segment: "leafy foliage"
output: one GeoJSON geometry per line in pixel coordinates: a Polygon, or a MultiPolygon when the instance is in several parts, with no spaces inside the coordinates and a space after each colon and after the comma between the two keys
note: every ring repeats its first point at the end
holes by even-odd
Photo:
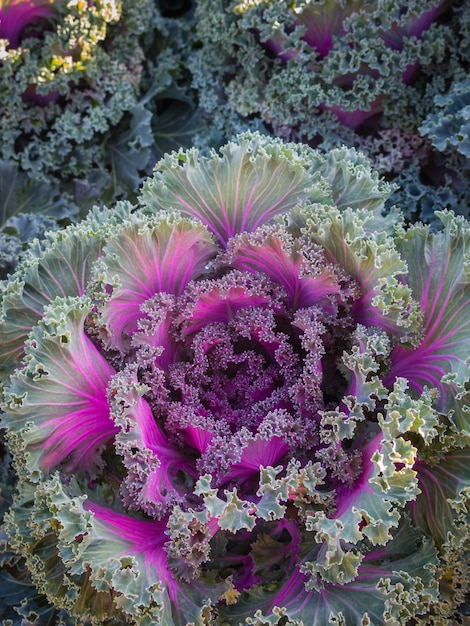
{"type": "Polygon", "coordinates": [[[213,124],[228,136],[242,128],[256,128],[274,135],[329,150],[344,143],[365,153],[380,173],[398,184],[402,191],[390,201],[399,204],[410,221],[421,220],[439,225],[434,216],[434,209],[452,208],[468,217],[469,191],[468,159],[454,158],[452,150],[462,155],[467,141],[465,103],[470,59],[468,43],[470,11],[467,3],[425,0],[402,3],[372,3],[359,0],[280,0],[203,0],[197,3],[195,19],[195,52],[188,61],[200,99],[201,108],[209,113],[213,124]]]}
{"type": "Polygon", "coordinates": [[[25,247],[24,242],[16,233],[11,233],[10,218],[28,219],[41,237],[43,215],[61,228],[85,216],[94,204],[113,203],[119,199],[135,199],[138,187],[168,145],[192,145],[192,127],[182,131],[181,116],[195,106],[183,68],[182,55],[176,44],[178,27],[174,20],[164,17],[151,0],[117,3],[107,0],[92,3],[33,0],[11,0],[0,3],[0,132],[2,139],[0,150],[0,227],[3,234],[0,243],[0,272],[3,278],[14,268],[25,247]]]}
{"type": "Polygon", "coordinates": [[[8,585],[30,572],[24,594],[13,592],[8,609],[21,615],[48,600],[55,619],[95,624],[259,624],[434,624],[453,616],[469,588],[468,568],[458,562],[458,553],[468,554],[470,425],[468,342],[470,224],[450,212],[439,213],[440,232],[419,224],[407,229],[399,210],[384,215],[385,204],[394,187],[382,181],[355,149],[341,148],[325,153],[248,131],[210,155],[183,148],[160,159],[137,200],[94,210],[80,223],[49,235],[32,247],[3,291],[1,324],[3,400],[2,424],[18,481],[3,526],[9,556],[8,585]]]}

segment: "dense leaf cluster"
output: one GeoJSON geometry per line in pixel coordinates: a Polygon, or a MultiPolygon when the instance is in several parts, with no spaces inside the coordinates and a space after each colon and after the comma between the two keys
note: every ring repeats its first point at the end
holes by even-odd
{"type": "Polygon", "coordinates": [[[420,219],[440,227],[433,211],[448,208],[468,216],[469,176],[465,156],[465,88],[469,66],[470,10],[467,3],[456,0],[416,0],[404,3],[373,3],[360,0],[201,0],[197,2],[114,1],[4,0],[0,4],[0,166],[2,174],[0,193],[0,267],[3,277],[14,268],[31,235],[42,237],[44,218],[61,227],[84,216],[93,205],[127,198],[134,202],[139,185],[165,151],[195,145],[205,149],[220,145],[248,128],[327,150],[345,143],[364,152],[382,175],[400,185],[389,204],[398,203],[409,221],[420,219]]]}
{"type": "Polygon", "coordinates": [[[11,504],[5,515],[4,581],[17,622],[27,611],[59,623],[201,625],[445,624],[463,604],[468,585],[470,461],[469,394],[470,290],[469,273],[470,223],[448,211],[439,214],[443,229],[435,233],[421,223],[407,228],[399,210],[384,215],[385,201],[393,189],[374,172],[361,154],[345,146],[327,153],[248,131],[206,157],[194,149],[166,154],[144,185],[137,203],[121,202],[112,209],[95,209],[80,223],[47,235],[45,243],[34,245],[4,288],[0,329],[3,424],[18,483],[6,493],[11,504]],[[26,591],[19,595],[17,581],[23,578],[26,591]]]}
{"type": "Polygon", "coordinates": [[[308,626],[341,625],[445,626],[463,623],[470,613],[469,237],[470,169],[470,3],[460,0],[197,0],[0,0],[0,427],[0,621],[6,625],[83,624],[308,626]]]}

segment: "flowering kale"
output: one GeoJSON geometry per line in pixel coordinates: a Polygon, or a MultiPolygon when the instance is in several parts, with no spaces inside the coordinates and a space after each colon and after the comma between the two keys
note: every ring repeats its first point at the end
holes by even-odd
{"type": "Polygon", "coordinates": [[[434,210],[449,207],[467,216],[470,193],[470,173],[462,162],[455,166],[435,148],[447,142],[465,150],[465,113],[455,111],[465,100],[461,90],[446,96],[454,82],[467,80],[470,58],[470,5],[452,0],[414,0],[410,2],[375,3],[357,0],[199,0],[195,14],[196,50],[189,61],[202,108],[211,115],[211,127],[218,127],[226,137],[241,129],[252,128],[328,150],[346,143],[364,153],[386,178],[397,183],[402,190],[392,201],[401,203],[407,219],[435,221],[434,210]],[[435,128],[438,134],[433,146],[419,132],[433,138],[435,128]],[[410,156],[410,140],[420,147],[410,156]],[[446,121],[449,111],[454,116],[452,122],[446,121]],[[442,117],[435,110],[445,106],[442,117]]]}
{"type": "Polygon", "coordinates": [[[181,56],[175,45],[168,43],[175,38],[173,23],[163,17],[153,0],[96,1],[28,0],[0,0],[0,170],[2,179],[0,193],[0,276],[4,276],[14,265],[23,247],[21,233],[7,221],[25,213],[33,230],[42,231],[40,214],[57,221],[58,226],[64,226],[87,212],[94,204],[126,198],[135,199],[139,185],[163,153],[186,143],[198,125],[192,101],[185,91],[185,78],[181,76],[181,56]]]}
{"type": "Polygon", "coordinates": [[[55,607],[81,622],[173,626],[223,624],[267,626],[345,624],[435,624],[450,618],[468,590],[469,572],[462,557],[469,552],[470,433],[470,280],[470,223],[447,212],[439,214],[444,228],[436,235],[420,224],[405,230],[399,211],[381,215],[391,189],[354,149],[341,148],[324,155],[304,145],[288,143],[247,132],[206,158],[193,149],[165,155],[143,187],[138,206],[122,201],[113,210],[95,209],[82,223],[48,235],[45,245],[33,247],[3,291],[0,342],[1,375],[4,386],[3,423],[19,483],[4,525],[11,549],[24,557],[36,587],[55,607]]]}
{"type": "Polygon", "coordinates": [[[432,103],[432,93],[441,93],[444,80],[452,78],[452,72],[467,60],[463,51],[459,54],[455,18],[454,2],[442,0],[418,0],[377,5],[359,0],[281,0],[273,3],[268,0],[202,0],[197,6],[196,25],[202,46],[192,63],[196,83],[202,90],[203,105],[212,111],[226,103],[227,111],[246,118],[255,115],[278,134],[302,136],[310,140],[321,134],[329,134],[328,128],[335,118],[351,130],[366,126],[376,129],[415,124],[424,109],[432,103]],[[446,20],[439,19],[446,10],[446,20]],[[453,60],[444,63],[451,54],[453,60]]]}

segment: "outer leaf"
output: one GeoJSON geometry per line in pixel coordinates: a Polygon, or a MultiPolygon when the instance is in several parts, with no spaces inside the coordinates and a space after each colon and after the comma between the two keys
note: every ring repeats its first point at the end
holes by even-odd
{"type": "MultiPolygon", "coordinates": [[[[418,399],[411,397],[406,379],[398,378],[395,382],[392,390],[389,394],[385,406],[384,416],[378,414],[378,421],[384,433],[391,438],[396,437],[404,433],[418,433],[426,444],[430,444],[434,437],[438,434],[439,414],[434,407],[436,395],[435,390],[426,389],[418,399]]],[[[427,454],[424,449],[423,454],[427,454]]]]}
{"type": "Polygon", "coordinates": [[[392,538],[392,532],[400,523],[401,509],[406,502],[416,497],[418,492],[415,473],[412,468],[416,452],[409,443],[399,439],[389,442],[383,440],[382,435],[378,434],[362,449],[362,470],[352,486],[344,486],[336,488],[336,513],[328,518],[323,511],[308,514],[306,528],[316,532],[315,541],[323,544],[320,549],[313,552],[314,560],[307,559],[304,568],[314,575],[309,584],[317,590],[321,581],[342,584],[355,580],[358,574],[358,567],[363,559],[363,554],[352,547],[365,537],[374,545],[386,545],[392,538]],[[395,466],[403,466],[399,471],[395,466]]]}
{"type": "MultiPolygon", "coordinates": [[[[341,212],[349,208],[356,210],[366,210],[370,212],[369,221],[372,216],[380,221],[380,230],[385,231],[389,226],[389,217],[382,216],[385,202],[395,187],[380,178],[377,171],[373,170],[370,163],[365,156],[354,148],[344,147],[329,150],[326,154],[317,153],[311,154],[309,159],[329,185],[329,195],[334,204],[341,212]]],[[[370,223],[369,228],[365,225],[365,229],[369,232],[373,232],[374,228],[370,223]]]]}
{"type": "Polygon", "coordinates": [[[363,470],[356,484],[351,488],[337,489],[338,510],[334,518],[340,519],[344,527],[346,540],[352,541],[355,536],[349,534],[355,527],[374,544],[383,545],[391,538],[389,531],[398,525],[400,517],[400,509],[409,501],[414,499],[419,492],[413,466],[416,456],[416,450],[410,443],[399,438],[391,441],[382,440],[382,435],[378,435],[363,451],[363,470]]]}
{"type": "Polygon", "coordinates": [[[85,504],[85,508],[94,513],[93,530],[84,542],[84,549],[75,567],[82,573],[90,562],[92,569],[92,580],[97,589],[112,590],[116,595],[116,606],[127,616],[143,626],[186,626],[191,622],[203,625],[207,623],[203,616],[209,613],[204,607],[220,596],[225,585],[193,581],[189,584],[177,581],[169,569],[165,546],[169,536],[165,533],[167,520],[157,521],[139,520],[90,502],[85,504]]]}
{"type": "Polygon", "coordinates": [[[391,48],[403,50],[405,41],[411,37],[419,38],[431,25],[437,16],[442,12],[446,5],[446,0],[432,1],[430,10],[424,11],[418,8],[418,14],[415,7],[405,12],[401,19],[401,24],[395,23],[389,30],[380,32],[380,36],[391,48]]]}
{"type": "Polygon", "coordinates": [[[174,622],[169,619],[168,606],[165,614],[164,600],[165,592],[153,567],[162,551],[164,539],[161,522],[143,522],[115,512],[102,504],[84,503],[85,497],[72,497],[56,474],[36,489],[32,498],[25,482],[9,516],[9,532],[15,547],[19,545],[31,555],[28,563],[37,586],[57,606],[66,608],[71,615],[95,625],[107,620],[125,621],[126,613],[142,619],[142,624],[166,624],[174,626],[174,622]],[[55,521],[52,529],[49,521],[52,517],[55,521]],[[149,549],[147,555],[141,554],[145,548],[149,549]],[[117,595],[112,592],[112,588],[119,589],[117,595]]]}
{"type": "Polygon", "coordinates": [[[130,117],[129,128],[118,134],[114,128],[107,142],[106,147],[112,174],[112,187],[115,196],[122,190],[136,191],[142,179],[142,174],[145,170],[150,157],[150,150],[153,140],[150,123],[153,115],[141,104],[137,104],[129,111],[130,117]]]}
{"type": "Polygon", "coordinates": [[[450,535],[454,533],[456,528],[453,521],[457,518],[452,502],[462,495],[470,486],[470,448],[452,451],[443,457],[437,465],[419,461],[414,465],[418,475],[418,482],[421,493],[416,500],[409,505],[413,520],[417,526],[434,538],[438,546],[449,540],[450,535]]]}
{"type": "Polygon", "coordinates": [[[112,211],[105,209],[92,211],[88,218],[81,223],[51,235],[43,250],[39,243],[34,244],[29,255],[21,265],[14,279],[3,285],[2,306],[0,325],[0,341],[2,348],[0,352],[0,373],[2,377],[19,364],[24,352],[24,343],[32,328],[42,316],[44,308],[57,297],[78,296],[83,294],[90,276],[92,265],[99,255],[103,241],[110,230],[130,212],[131,206],[123,202],[112,211]]]}
{"type": "Polygon", "coordinates": [[[204,607],[211,595],[217,598],[226,585],[182,585],[176,582],[168,568],[165,544],[168,538],[165,532],[166,521],[153,521],[131,517],[102,502],[99,491],[94,494],[96,500],[70,495],[70,485],[64,485],[56,474],[32,492],[26,481],[9,515],[8,528],[16,550],[20,546],[28,555],[28,565],[33,574],[36,585],[56,606],[66,608],[70,615],[96,626],[106,621],[117,622],[135,621],[143,626],[184,626],[193,618],[202,626],[204,607]]]}
{"type": "Polygon", "coordinates": [[[136,332],[138,319],[145,317],[141,310],[141,304],[159,292],[180,295],[189,281],[199,278],[206,273],[208,264],[215,254],[216,250],[210,235],[202,224],[173,215],[164,215],[159,217],[133,216],[119,228],[106,245],[103,256],[97,269],[97,277],[102,292],[100,297],[105,300],[100,312],[100,322],[104,324],[109,335],[107,342],[113,348],[125,349],[125,338],[136,332]]]}
{"type": "Polygon", "coordinates": [[[11,444],[17,451],[17,461],[26,466],[26,471],[36,480],[40,479],[41,471],[48,472],[62,463],[67,471],[94,474],[101,466],[100,452],[117,430],[110,418],[106,394],[107,385],[114,371],[92,343],[84,329],[84,322],[93,305],[86,299],[76,298],[57,302],[46,309],[44,317],[33,330],[26,348],[25,368],[18,370],[6,392],[4,426],[8,428],[11,444]]]}
{"type": "Polygon", "coordinates": [[[376,326],[406,340],[410,339],[417,330],[420,319],[417,303],[412,300],[410,288],[399,281],[398,277],[407,270],[407,266],[397,250],[392,238],[382,231],[368,232],[375,219],[374,215],[368,211],[346,209],[341,213],[332,207],[324,209],[316,205],[304,211],[307,217],[307,225],[305,231],[323,246],[326,259],[344,268],[349,275],[355,278],[360,288],[360,297],[356,299],[353,305],[353,313],[355,321],[366,326],[376,326]]]}
{"type": "MultiPolygon", "coordinates": [[[[202,118],[200,110],[198,109],[190,102],[177,99],[170,99],[170,104],[166,107],[162,113],[158,114],[153,133],[154,142],[152,148],[157,159],[162,159],[166,153],[177,150],[182,146],[189,147],[192,143],[193,138],[197,133],[201,133],[205,131],[205,126],[207,122],[202,118]]],[[[165,91],[158,96],[165,99],[165,91]]]]}
{"type": "Polygon", "coordinates": [[[58,219],[66,217],[74,217],[64,208],[64,203],[57,189],[50,183],[35,182],[26,175],[20,173],[18,168],[15,164],[0,160],[0,224],[2,228],[10,218],[22,213],[30,213],[47,215],[58,219]]]}
{"type": "Polygon", "coordinates": [[[253,230],[292,208],[303,199],[307,198],[312,179],[306,171],[302,160],[293,148],[275,139],[269,139],[258,134],[247,134],[237,136],[237,143],[231,142],[220,149],[222,157],[213,152],[210,158],[203,157],[194,149],[165,156],[155,167],[154,176],[144,184],[142,195],[149,210],[156,211],[160,207],[178,209],[184,214],[201,220],[224,246],[234,234],[253,230]]]}
{"type": "Polygon", "coordinates": [[[284,575],[280,583],[271,585],[269,591],[260,586],[243,595],[235,606],[228,608],[221,613],[238,626],[246,622],[255,626],[279,626],[283,624],[321,626],[329,624],[366,626],[386,624],[389,619],[392,624],[404,624],[410,615],[405,603],[412,602],[423,613],[426,609],[430,599],[436,595],[437,589],[432,580],[431,566],[436,562],[436,554],[431,542],[421,542],[421,535],[405,523],[387,547],[376,552],[372,551],[364,560],[354,581],[343,585],[325,585],[321,591],[309,591],[305,589],[306,576],[295,572],[284,575]],[[254,603],[261,608],[254,618],[251,609],[254,603]]]}
{"type": "Polygon", "coordinates": [[[398,346],[391,353],[391,371],[384,380],[389,385],[398,377],[406,378],[411,388],[420,395],[425,387],[436,389],[440,395],[435,405],[443,412],[454,411],[450,418],[456,431],[468,442],[469,416],[468,403],[465,399],[470,373],[468,362],[470,351],[470,270],[467,257],[470,250],[470,227],[465,220],[456,218],[446,212],[439,215],[446,226],[445,230],[432,235],[427,227],[414,226],[403,236],[400,246],[401,252],[409,265],[408,281],[414,296],[419,302],[424,315],[423,340],[414,350],[398,346]]]}

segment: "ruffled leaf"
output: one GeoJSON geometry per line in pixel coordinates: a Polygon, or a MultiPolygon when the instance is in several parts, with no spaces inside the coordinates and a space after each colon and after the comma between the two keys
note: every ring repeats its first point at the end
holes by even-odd
{"type": "Polygon", "coordinates": [[[347,2],[343,6],[334,1],[325,1],[322,5],[310,4],[296,10],[296,21],[305,28],[303,39],[318,52],[321,58],[327,55],[332,47],[337,36],[344,33],[343,22],[344,18],[362,7],[363,0],[355,0],[347,2]]]}
{"type": "Polygon", "coordinates": [[[425,613],[431,599],[436,597],[437,589],[432,579],[432,565],[436,563],[436,551],[430,542],[422,541],[422,536],[405,522],[395,535],[394,540],[382,549],[370,552],[363,562],[354,581],[342,585],[327,584],[319,591],[308,590],[304,587],[309,577],[295,570],[284,573],[281,580],[265,586],[260,585],[243,594],[235,605],[220,612],[223,616],[237,624],[245,621],[253,626],[278,626],[282,624],[321,626],[328,624],[354,624],[365,626],[372,624],[383,624],[389,621],[404,624],[411,615],[407,608],[409,601],[421,612],[425,613]],[[255,603],[260,609],[253,617],[252,608],[255,603]]]}
{"type": "Polygon", "coordinates": [[[200,282],[191,287],[182,301],[182,311],[178,317],[181,324],[184,335],[190,335],[213,323],[228,324],[235,316],[237,312],[246,309],[267,309],[271,306],[280,308],[279,297],[269,280],[257,277],[253,278],[249,275],[236,271],[232,271],[218,281],[209,280],[200,282]]]}
{"type": "Polygon", "coordinates": [[[11,445],[16,448],[18,461],[26,466],[25,470],[36,480],[40,479],[41,472],[49,472],[61,464],[69,472],[95,474],[102,466],[100,454],[105,444],[110,441],[117,430],[110,417],[106,395],[107,385],[115,371],[99,352],[85,332],[84,324],[92,308],[91,302],[84,297],[59,301],[46,308],[44,317],[33,330],[26,346],[25,367],[16,372],[6,392],[4,426],[8,428],[11,445]]]}
{"type": "Polygon", "coordinates": [[[394,23],[390,29],[380,32],[380,37],[393,49],[403,50],[406,40],[412,37],[419,38],[431,25],[436,18],[446,7],[446,0],[431,3],[434,5],[428,10],[416,12],[416,8],[407,11],[401,16],[400,23],[394,23]]]}
{"type": "Polygon", "coordinates": [[[428,227],[414,226],[403,236],[400,246],[401,253],[409,265],[407,280],[413,292],[413,296],[419,301],[424,318],[423,339],[415,349],[408,349],[397,345],[390,355],[391,371],[384,379],[385,384],[391,384],[398,377],[405,378],[415,393],[421,394],[426,387],[437,390],[439,395],[435,405],[443,412],[454,411],[450,418],[455,431],[468,440],[469,416],[468,401],[466,397],[470,375],[468,357],[470,353],[470,288],[468,258],[470,247],[470,228],[467,222],[444,212],[440,216],[446,227],[442,232],[431,234],[428,227]]]}
{"type": "MultiPolygon", "coordinates": [[[[470,489],[470,447],[448,453],[436,464],[418,460],[415,466],[418,477],[418,484],[421,492],[417,499],[409,505],[414,523],[433,538],[438,546],[442,546],[443,542],[450,541],[450,536],[458,530],[454,522],[457,518],[454,503],[470,489]]],[[[460,510],[465,512],[465,508],[460,510]]]]}
{"type": "Polygon", "coordinates": [[[247,437],[241,447],[239,460],[231,466],[227,474],[223,477],[223,482],[238,480],[241,484],[254,476],[258,476],[261,467],[276,466],[279,461],[283,458],[290,449],[290,445],[281,437],[274,435],[268,439],[258,435],[254,437],[247,437]]]}
{"type": "Polygon", "coordinates": [[[365,224],[372,218],[380,221],[380,230],[385,231],[389,225],[390,216],[382,216],[386,200],[395,188],[392,184],[385,182],[371,166],[365,155],[354,148],[343,147],[330,150],[325,154],[313,151],[309,159],[315,169],[327,183],[324,199],[315,197],[315,201],[334,206],[340,211],[351,209],[358,211],[365,210],[371,213],[362,226],[369,232],[373,231],[373,226],[369,225],[369,229],[365,224]]]}
{"type": "Polygon", "coordinates": [[[102,501],[99,491],[90,497],[75,497],[70,494],[77,486],[64,485],[56,474],[35,490],[33,499],[26,483],[9,516],[8,527],[15,548],[22,547],[32,556],[27,561],[38,587],[57,606],[66,608],[70,615],[97,625],[109,620],[134,621],[144,626],[185,626],[190,619],[203,620],[204,606],[220,596],[226,585],[193,582],[189,585],[176,581],[169,569],[165,547],[168,537],[165,532],[167,520],[154,521],[132,517],[102,501]]]}
{"type": "MultiPolygon", "coordinates": [[[[414,499],[419,492],[417,485],[416,474],[413,467],[416,457],[416,449],[408,442],[401,439],[386,441],[380,433],[362,450],[362,471],[352,486],[338,487],[336,491],[337,510],[334,517],[341,526],[340,538],[347,542],[355,543],[364,536],[368,538],[373,545],[385,545],[391,537],[391,531],[398,526],[401,516],[401,509],[409,501],[414,499]]],[[[317,525],[321,529],[321,521],[317,525]]]]}
{"type": "Polygon", "coordinates": [[[43,315],[44,308],[57,297],[79,296],[84,293],[91,274],[91,267],[100,254],[102,245],[108,234],[130,211],[131,207],[126,202],[118,205],[111,211],[106,209],[92,211],[86,220],[77,225],[49,235],[49,239],[43,250],[39,243],[33,244],[30,254],[21,265],[14,278],[3,285],[2,306],[0,325],[0,342],[2,346],[0,353],[0,372],[3,378],[12,368],[18,365],[24,353],[24,343],[32,328],[43,315]]]}
{"type": "Polygon", "coordinates": [[[144,315],[141,310],[141,304],[158,293],[180,295],[190,281],[199,278],[206,273],[208,264],[215,254],[215,247],[208,232],[202,225],[190,220],[168,215],[156,217],[147,217],[139,215],[130,217],[108,241],[96,272],[104,303],[100,311],[100,322],[104,325],[109,336],[106,341],[111,348],[125,349],[125,336],[130,336],[136,331],[138,322],[144,315]]]}
{"type": "Polygon", "coordinates": [[[175,363],[183,358],[184,354],[183,346],[176,340],[173,325],[173,320],[176,313],[176,304],[174,296],[166,293],[159,293],[142,304],[140,308],[143,316],[137,323],[137,330],[132,337],[132,347],[137,349],[136,360],[145,367],[168,369],[171,364],[175,363]]]}
{"type": "Polygon", "coordinates": [[[435,147],[442,152],[451,147],[455,149],[465,157],[470,158],[470,81],[467,77],[464,81],[455,82],[447,92],[436,96],[434,101],[435,107],[425,120],[420,129],[421,134],[429,137],[435,147]]]}
{"type": "Polygon", "coordinates": [[[353,304],[353,315],[356,322],[368,326],[376,326],[389,332],[398,337],[409,340],[416,332],[420,319],[418,304],[413,301],[410,287],[399,280],[402,274],[407,271],[407,265],[401,257],[391,236],[383,231],[374,231],[370,229],[375,220],[373,214],[368,211],[346,209],[341,213],[333,208],[323,209],[315,204],[314,211],[310,208],[306,213],[306,232],[322,245],[327,260],[340,266],[358,282],[360,295],[353,304]]]}
{"type": "Polygon", "coordinates": [[[385,407],[384,415],[378,414],[378,420],[383,432],[391,439],[405,433],[417,433],[426,444],[430,444],[438,433],[439,415],[435,408],[436,390],[427,388],[418,398],[411,397],[407,379],[400,378],[395,380],[393,388],[388,395],[385,407]]]}
{"type": "Polygon", "coordinates": [[[331,309],[331,304],[325,296],[336,294],[341,290],[333,270],[324,267],[320,253],[316,254],[305,245],[298,239],[294,240],[285,232],[280,229],[270,229],[259,229],[251,235],[241,235],[232,239],[229,244],[228,252],[226,257],[231,266],[239,270],[255,273],[262,272],[281,285],[288,294],[287,306],[293,309],[306,308],[315,304],[321,304],[327,310],[331,309]]]}
{"type": "Polygon", "coordinates": [[[224,246],[233,235],[246,231],[250,232],[270,221],[277,215],[287,212],[300,201],[308,197],[312,179],[306,171],[303,161],[293,148],[275,139],[268,139],[256,133],[237,136],[237,143],[231,142],[220,149],[221,158],[214,151],[210,158],[200,156],[197,150],[181,151],[167,155],[155,167],[154,176],[145,183],[141,194],[149,211],[157,211],[160,207],[177,209],[185,215],[201,220],[224,246]]]}
{"type": "Polygon", "coordinates": [[[85,508],[94,513],[94,527],[84,550],[80,565],[81,571],[90,559],[93,569],[92,580],[99,591],[102,585],[105,590],[109,589],[117,594],[116,605],[125,614],[144,626],[185,626],[191,620],[204,625],[209,614],[207,607],[217,600],[228,585],[193,581],[189,584],[175,578],[170,570],[166,546],[168,539],[166,531],[167,520],[158,521],[138,520],[87,501],[85,508]]]}
{"type": "Polygon", "coordinates": [[[184,477],[185,473],[191,482],[191,468],[190,461],[180,449],[175,446],[155,420],[149,405],[142,396],[147,390],[146,386],[138,383],[136,369],[128,368],[119,373],[111,382],[109,393],[111,415],[118,431],[115,440],[116,451],[122,456],[122,460],[128,472],[121,484],[121,494],[125,503],[129,508],[137,510],[141,509],[150,515],[160,517],[177,501],[181,498],[177,488],[185,490],[184,477]]]}

